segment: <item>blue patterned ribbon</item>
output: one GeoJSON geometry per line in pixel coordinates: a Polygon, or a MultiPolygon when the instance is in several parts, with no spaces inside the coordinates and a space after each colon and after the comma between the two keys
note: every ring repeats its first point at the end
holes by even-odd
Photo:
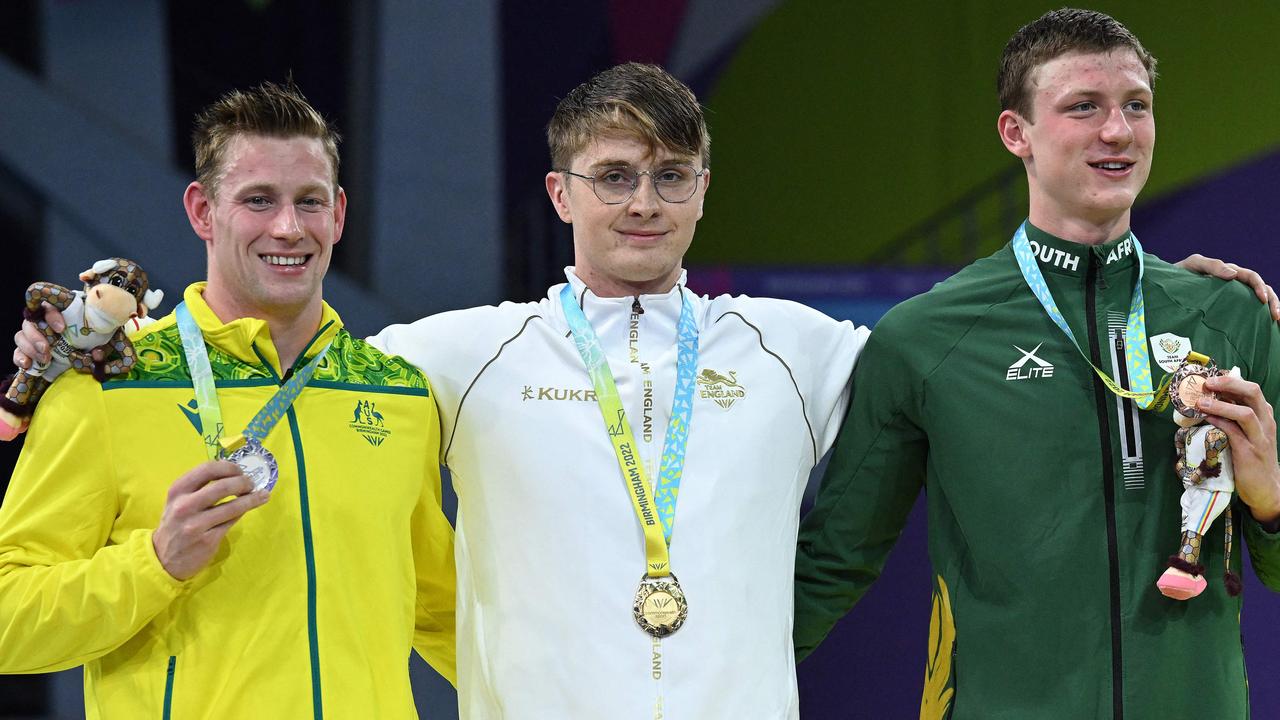
{"type": "Polygon", "coordinates": [[[184,301],[175,308],[178,329],[195,391],[198,411],[201,419],[202,434],[208,456],[210,460],[225,458],[246,439],[251,438],[261,443],[283,416],[310,380],[333,343],[326,344],[307,365],[295,373],[262,407],[236,439],[230,442],[221,440],[224,427],[216,387],[202,334],[184,301]]]}
{"type": "Polygon", "coordinates": [[[597,401],[642,528],[645,532],[649,576],[658,577],[670,574],[668,548],[673,528],[689,432],[698,357],[698,332],[689,300],[681,293],[682,303],[678,327],[677,378],[670,419],[665,437],[658,483],[653,494],[653,504],[649,503],[647,479],[642,465],[638,460],[637,445],[618,395],[615,382],[597,336],[576,300],[570,285],[565,285],[560,294],[565,316],[577,347],[595,389],[597,401]],[[652,519],[655,512],[662,529],[661,535],[657,535],[652,519]]]}

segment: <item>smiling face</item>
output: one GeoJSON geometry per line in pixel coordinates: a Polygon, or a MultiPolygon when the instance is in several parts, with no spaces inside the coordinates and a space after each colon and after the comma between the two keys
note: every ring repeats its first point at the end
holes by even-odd
{"type": "MultiPolygon", "coordinates": [[[[684,203],[669,203],[658,197],[649,176],[642,176],[631,199],[616,205],[605,204],[593,193],[591,181],[554,171],[546,175],[547,192],[561,219],[573,225],[575,272],[596,295],[606,297],[668,292],[680,277],[683,256],[691,243],[697,222],[701,217],[710,171],[703,174],[692,197],[684,203]]],[[[702,170],[699,158],[676,154],[661,146],[653,149],[635,136],[609,134],[598,137],[572,159],[567,169],[582,175],[596,176],[611,168],[628,166],[638,171],[655,171],[670,164],[685,163],[702,170]]]]}
{"type": "Polygon", "coordinates": [[[1149,74],[1133,50],[1120,49],[1110,52],[1064,54],[1042,64],[1031,73],[1032,117],[1024,117],[1014,110],[1005,110],[999,117],[999,131],[1007,149],[1025,161],[1030,193],[1030,221],[1038,227],[1064,238],[1100,242],[1116,237],[1128,229],[1130,209],[1148,178],[1156,138],[1149,74]],[[1099,236],[1081,231],[1084,227],[1104,230],[1099,236]]]}
{"type": "Polygon", "coordinates": [[[189,186],[183,200],[194,230],[206,242],[208,254],[208,285],[203,298],[224,322],[244,316],[271,319],[320,319],[322,280],[328,268],[333,245],[340,239],[345,217],[346,198],[341,188],[336,189],[331,162],[321,140],[302,136],[284,138],[242,134],[235,136],[227,146],[213,196],[198,181],[189,186]]]}

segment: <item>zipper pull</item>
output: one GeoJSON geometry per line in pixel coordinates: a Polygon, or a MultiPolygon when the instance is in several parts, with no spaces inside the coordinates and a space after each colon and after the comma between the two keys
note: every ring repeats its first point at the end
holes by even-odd
{"type": "Polygon", "coordinates": [[[1103,263],[1095,257],[1095,267],[1097,275],[1097,282],[1100,289],[1105,290],[1108,288],[1108,284],[1106,280],[1104,270],[1105,264],[1103,263]]]}
{"type": "Polygon", "coordinates": [[[644,310],[641,305],[638,296],[636,296],[633,301],[632,309],[632,313],[638,315],[644,314],[644,310]]]}

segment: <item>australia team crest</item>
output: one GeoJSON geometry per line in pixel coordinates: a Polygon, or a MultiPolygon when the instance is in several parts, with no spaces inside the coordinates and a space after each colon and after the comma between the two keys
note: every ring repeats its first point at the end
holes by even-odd
{"type": "Polygon", "coordinates": [[[383,416],[377,409],[376,404],[368,400],[361,400],[356,403],[353,413],[353,420],[349,423],[349,427],[361,436],[373,446],[380,446],[391,433],[387,427],[383,416]]]}

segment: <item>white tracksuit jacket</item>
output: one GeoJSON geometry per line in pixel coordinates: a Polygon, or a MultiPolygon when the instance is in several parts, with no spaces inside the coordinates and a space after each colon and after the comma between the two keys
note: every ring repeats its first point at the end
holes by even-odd
{"type": "Polygon", "coordinates": [[[869,332],[790,301],[741,297],[700,298],[680,284],[667,294],[599,299],[568,268],[565,273],[601,341],[652,482],[656,480],[676,375],[676,327],[684,292],[700,330],[700,356],[688,447],[670,550],[671,564],[689,600],[688,622],[658,647],[633,621],[631,604],[645,567],[643,538],[587,375],[562,313],[558,284],[538,303],[512,303],[451,312],[388,328],[371,340],[381,350],[407,358],[429,375],[442,423],[441,461],[450,471],[459,500],[456,542],[458,577],[458,688],[461,717],[471,720],[653,720],[768,720],[799,717],[792,644],[793,569],[799,505],[810,470],[833,442],[847,404],[852,366],[869,332]]]}

